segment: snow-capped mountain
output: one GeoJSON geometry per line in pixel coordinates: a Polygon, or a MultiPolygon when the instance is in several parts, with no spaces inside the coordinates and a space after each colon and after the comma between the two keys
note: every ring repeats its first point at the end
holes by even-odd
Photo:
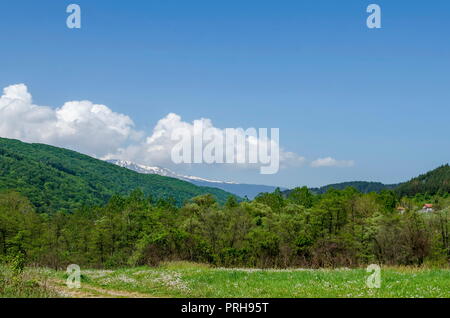
{"type": "Polygon", "coordinates": [[[229,184],[238,184],[234,182],[221,181],[205,179],[200,177],[184,175],[178,174],[166,168],[155,166],[148,166],[135,163],[130,161],[122,160],[107,160],[107,162],[135,171],[139,173],[148,174],[156,174],[160,175],[179,179],[190,182],[194,181],[199,182],[218,183],[229,184]]]}
{"type": "MultiPolygon", "coordinates": [[[[246,195],[249,199],[253,199],[257,195],[262,192],[273,192],[277,187],[263,185],[241,184],[235,182],[212,180],[194,176],[182,175],[165,168],[154,166],[148,166],[135,163],[131,161],[121,160],[107,160],[107,162],[144,174],[157,174],[163,176],[175,178],[189,182],[199,186],[212,187],[219,188],[244,198],[246,195]]],[[[285,188],[281,188],[283,191],[285,188]]]]}

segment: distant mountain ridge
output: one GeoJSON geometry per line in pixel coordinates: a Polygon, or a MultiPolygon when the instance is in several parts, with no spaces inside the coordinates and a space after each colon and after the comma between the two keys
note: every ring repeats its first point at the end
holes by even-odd
{"type": "MultiPolygon", "coordinates": [[[[326,185],[321,187],[309,188],[312,193],[319,194],[323,194],[327,192],[331,188],[338,190],[342,190],[347,188],[352,187],[362,193],[379,192],[383,190],[391,190],[396,188],[399,184],[384,184],[379,182],[357,181],[352,181],[350,182],[345,182],[326,185]]],[[[288,189],[290,190],[283,191],[283,194],[289,195],[292,189],[288,189]]]]}
{"type": "Polygon", "coordinates": [[[57,211],[72,211],[85,205],[98,205],[103,204],[115,194],[126,195],[139,188],[147,195],[151,195],[154,200],[172,198],[179,205],[195,196],[209,193],[214,195],[220,203],[224,203],[231,193],[215,188],[200,187],[188,182],[174,178],[152,174],[142,174],[69,150],[42,144],[32,144],[10,139],[0,138],[0,190],[11,190],[19,192],[29,199],[39,212],[53,213],[57,211]]]}
{"type": "MultiPolygon", "coordinates": [[[[448,163],[412,179],[411,180],[397,184],[385,184],[378,182],[357,181],[337,183],[315,188],[310,188],[310,191],[317,194],[321,194],[326,193],[329,189],[333,188],[337,190],[342,190],[348,187],[352,187],[362,193],[379,192],[383,190],[392,190],[400,196],[413,196],[417,194],[428,194],[432,195],[440,193],[442,194],[446,193],[450,193],[450,167],[448,163]]],[[[293,190],[291,189],[282,192],[287,196],[293,190]]]]}
{"type": "Polygon", "coordinates": [[[391,190],[396,188],[399,184],[384,184],[380,182],[355,181],[354,181],[350,182],[345,182],[333,184],[328,185],[316,188],[310,188],[311,191],[318,194],[322,194],[326,192],[331,188],[338,190],[344,189],[348,187],[352,187],[362,193],[379,192],[383,190],[391,190]]]}
{"type": "MultiPolygon", "coordinates": [[[[411,181],[395,184],[384,184],[380,182],[360,181],[354,181],[331,184],[320,187],[310,188],[310,191],[316,194],[322,194],[333,188],[337,190],[342,190],[351,186],[362,193],[379,192],[383,190],[392,190],[396,192],[400,195],[405,195],[412,196],[418,193],[424,193],[435,194],[439,191],[449,193],[450,191],[450,166],[447,164],[438,168],[410,180],[411,181]]],[[[116,160],[109,160],[109,162],[134,171],[145,174],[156,174],[180,179],[200,186],[215,187],[242,197],[246,196],[250,199],[255,198],[258,194],[266,192],[273,192],[277,187],[273,186],[242,184],[231,182],[212,180],[193,176],[189,176],[178,174],[168,169],[159,167],[140,165],[130,161],[116,160]]],[[[285,195],[289,195],[292,189],[280,188],[285,195]]]]}
{"type": "MultiPolygon", "coordinates": [[[[107,161],[107,162],[144,174],[154,174],[171,177],[186,181],[202,187],[214,187],[231,193],[241,197],[247,197],[252,199],[262,192],[272,192],[278,187],[274,186],[247,184],[241,184],[236,182],[212,180],[194,176],[182,175],[174,172],[169,169],[156,166],[148,166],[129,161],[123,160],[112,159],[107,161]]],[[[287,188],[280,188],[283,190],[287,188]]]]}

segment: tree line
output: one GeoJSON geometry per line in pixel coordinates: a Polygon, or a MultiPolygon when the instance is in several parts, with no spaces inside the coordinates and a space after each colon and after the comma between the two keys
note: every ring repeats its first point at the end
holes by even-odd
{"type": "Polygon", "coordinates": [[[28,199],[15,192],[0,192],[0,261],[63,268],[72,263],[85,267],[109,268],[144,265],[157,265],[160,261],[183,260],[212,264],[216,266],[277,268],[296,267],[353,267],[374,263],[393,265],[423,265],[448,266],[450,259],[449,232],[450,228],[449,195],[417,195],[412,198],[405,197],[399,198],[394,192],[387,190],[376,193],[363,194],[350,187],[343,190],[329,189],[325,194],[315,195],[305,187],[292,190],[287,197],[279,191],[261,194],[252,201],[238,202],[235,197],[230,196],[225,204],[219,204],[213,195],[207,194],[194,197],[179,208],[172,200],[159,199],[155,200],[136,189],[128,196],[115,195],[105,205],[80,207],[71,213],[37,213],[28,199]],[[424,202],[435,204],[436,213],[422,213],[418,211],[424,202]],[[399,205],[406,209],[402,214],[398,209],[399,205]]]}

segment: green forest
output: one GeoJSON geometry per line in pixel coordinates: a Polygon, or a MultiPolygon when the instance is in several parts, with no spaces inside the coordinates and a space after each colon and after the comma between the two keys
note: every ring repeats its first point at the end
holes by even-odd
{"type": "Polygon", "coordinates": [[[0,190],[14,190],[22,194],[29,199],[37,211],[50,214],[59,211],[70,212],[85,205],[100,205],[105,203],[115,194],[128,195],[133,189],[140,188],[147,195],[157,198],[173,200],[177,205],[181,205],[187,200],[197,195],[208,193],[214,194],[218,201],[223,203],[229,195],[226,191],[214,188],[199,187],[187,182],[157,175],[145,175],[69,150],[42,144],[30,144],[15,140],[0,138],[0,190]]]}
{"type": "Polygon", "coordinates": [[[72,263],[94,268],[113,268],[143,265],[155,266],[164,261],[183,260],[227,267],[283,268],[296,266],[316,268],[323,267],[353,267],[373,263],[396,265],[418,265],[447,266],[450,258],[449,232],[450,228],[450,197],[426,196],[398,199],[392,191],[363,194],[352,188],[341,190],[330,190],[322,195],[314,195],[306,188],[297,188],[286,199],[280,191],[260,195],[253,201],[238,202],[232,195],[223,206],[210,194],[195,197],[179,208],[170,201],[154,200],[138,189],[128,196],[114,196],[103,206],[79,208],[72,213],[59,212],[51,215],[36,212],[29,200],[17,193],[1,193],[0,198],[0,254],[4,260],[20,266],[31,265],[46,266],[57,269],[72,263]],[[433,202],[437,210],[431,214],[418,211],[423,202],[433,202]],[[396,208],[398,204],[408,208],[401,214],[396,208]]]}
{"type": "Polygon", "coordinates": [[[449,266],[450,256],[449,232],[450,228],[450,167],[446,165],[397,186],[382,187],[376,183],[353,182],[336,189],[331,186],[321,191],[301,187],[285,192],[262,193],[251,201],[238,198],[222,190],[199,187],[183,181],[155,175],[143,175],[72,151],[40,144],[27,144],[16,140],[0,139],[0,261],[21,268],[28,265],[46,266],[58,269],[73,263],[92,268],[117,268],[130,266],[155,265],[167,261],[190,261],[225,267],[250,267],[273,268],[304,267],[356,267],[366,264],[449,266]],[[433,204],[433,212],[422,212],[423,204],[433,204]]]}

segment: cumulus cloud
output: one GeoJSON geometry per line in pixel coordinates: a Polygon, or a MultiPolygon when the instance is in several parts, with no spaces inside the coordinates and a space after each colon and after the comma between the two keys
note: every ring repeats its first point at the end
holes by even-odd
{"type": "MultiPolygon", "coordinates": [[[[173,164],[172,157],[172,150],[178,141],[173,138],[174,132],[182,130],[196,138],[200,132],[195,128],[201,124],[203,132],[208,131],[207,136],[203,135],[203,139],[206,144],[212,139],[226,134],[226,129],[215,127],[210,119],[202,118],[189,122],[184,121],[179,115],[171,113],[158,121],[149,135],[135,129],[133,120],[126,115],[114,112],[105,105],[96,104],[87,100],[66,102],[59,108],[35,105],[26,85],[19,84],[4,88],[3,93],[0,98],[0,136],[17,139],[27,142],[38,142],[71,149],[93,156],[104,159],[118,159],[131,160],[141,164],[168,166],[173,164]]],[[[243,150],[235,147],[233,153],[236,162],[244,161],[249,158],[249,149],[254,145],[276,146],[280,148],[279,155],[281,168],[303,166],[307,161],[304,157],[292,152],[286,151],[280,147],[278,140],[269,135],[264,136],[256,129],[256,135],[249,135],[247,130],[235,130],[236,138],[244,138],[247,147],[243,150]]],[[[328,157],[315,160],[309,164],[313,167],[349,167],[354,165],[353,161],[341,161],[328,157]]],[[[259,168],[260,164],[240,163],[231,166],[242,168],[259,168]]],[[[229,140],[225,138],[224,142],[228,146],[229,140]]]]}
{"type": "Polygon", "coordinates": [[[337,160],[331,157],[327,157],[325,158],[320,158],[315,160],[311,162],[311,167],[315,168],[322,167],[350,167],[354,166],[354,161],[352,160],[337,160]]]}
{"type": "Polygon", "coordinates": [[[111,111],[107,106],[95,104],[89,101],[73,101],[65,103],[62,107],[54,109],[44,106],[40,106],[33,104],[31,95],[24,83],[7,87],[3,90],[3,94],[0,98],[0,137],[19,139],[28,142],[40,142],[72,149],[99,157],[116,150],[129,140],[137,140],[141,134],[133,129],[134,123],[128,116],[111,111]]]}
{"type": "MultiPolygon", "coordinates": [[[[226,130],[215,127],[210,119],[203,118],[189,122],[183,121],[181,117],[175,113],[171,113],[159,120],[153,130],[152,134],[139,144],[133,144],[119,150],[115,153],[108,154],[104,159],[119,158],[125,160],[138,161],[161,165],[167,164],[172,162],[172,150],[179,141],[173,138],[174,134],[184,131],[186,135],[190,136],[192,140],[198,138],[204,141],[205,145],[213,139],[219,140],[223,139],[223,145],[233,150],[234,158],[235,163],[244,162],[248,163],[240,163],[237,167],[244,168],[253,167],[257,167],[257,164],[248,164],[249,160],[251,146],[256,144],[261,145],[263,144],[270,149],[271,146],[280,147],[271,136],[260,136],[258,129],[255,136],[247,134],[247,130],[239,129],[234,131],[236,138],[243,138],[245,145],[244,149],[237,147],[237,144],[233,144],[226,137],[226,130]],[[201,126],[202,130],[195,129],[201,126]]],[[[297,166],[301,165],[305,162],[305,158],[292,152],[287,152],[280,148],[279,156],[282,167],[291,166],[297,166]]],[[[224,150],[223,158],[225,163],[226,150],[224,150]]]]}
{"type": "Polygon", "coordinates": [[[283,150],[282,150],[280,154],[280,158],[281,166],[282,168],[293,167],[299,167],[305,164],[307,160],[306,159],[305,157],[292,152],[287,152],[283,150]]]}

